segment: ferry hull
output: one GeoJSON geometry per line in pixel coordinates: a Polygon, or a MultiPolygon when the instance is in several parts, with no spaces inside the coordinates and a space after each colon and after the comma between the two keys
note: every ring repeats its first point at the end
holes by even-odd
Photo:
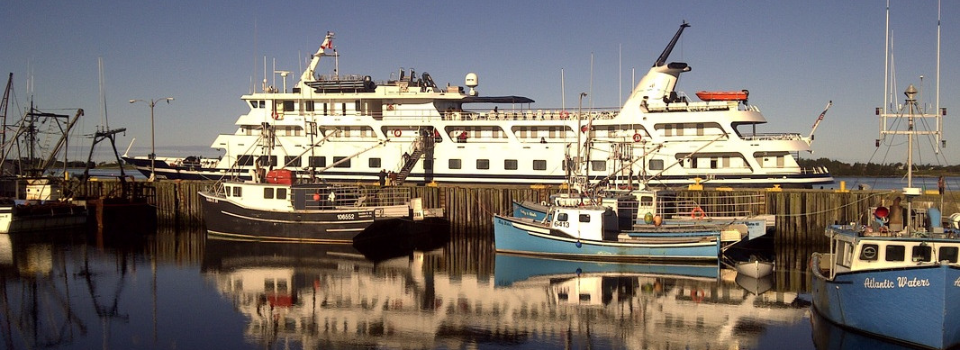
{"type": "Polygon", "coordinates": [[[698,242],[630,243],[611,241],[579,240],[572,238],[552,235],[549,229],[531,222],[495,215],[493,219],[496,251],[500,252],[527,255],[573,259],[612,261],[655,260],[702,261],[717,261],[720,251],[720,239],[698,242]]]}
{"type": "MultiPolygon", "coordinates": [[[[240,240],[283,241],[317,243],[350,243],[358,235],[374,223],[374,209],[340,210],[271,211],[250,209],[240,206],[229,200],[206,193],[200,192],[206,228],[210,234],[240,240]]],[[[387,220],[401,220],[396,218],[387,220]]]]}
{"type": "MultiPolygon", "coordinates": [[[[960,269],[946,265],[925,267],[874,270],[840,274],[830,279],[823,275],[818,268],[813,268],[812,287],[813,306],[820,315],[833,323],[877,336],[915,345],[933,348],[949,348],[960,344],[960,303],[954,302],[960,298],[960,269]]],[[[815,254],[811,266],[819,266],[821,256],[815,254]]]]}

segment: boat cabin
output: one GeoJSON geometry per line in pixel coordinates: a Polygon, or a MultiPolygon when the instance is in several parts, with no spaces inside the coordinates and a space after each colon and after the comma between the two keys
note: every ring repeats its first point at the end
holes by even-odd
{"type": "Polygon", "coordinates": [[[609,208],[598,206],[591,206],[589,207],[553,207],[549,215],[552,219],[552,229],[573,238],[587,240],[601,241],[605,240],[616,241],[618,232],[617,216],[614,211],[609,208]]]}
{"type": "Polygon", "coordinates": [[[849,234],[850,229],[844,229],[840,226],[833,226],[827,229],[827,234],[831,239],[833,256],[821,261],[836,267],[834,273],[840,273],[854,271],[915,267],[923,265],[935,265],[946,264],[957,265],[960,254],[960,240],[945,238],[930,238],[924,239],[913,237],[867,237],[849,234]]]}

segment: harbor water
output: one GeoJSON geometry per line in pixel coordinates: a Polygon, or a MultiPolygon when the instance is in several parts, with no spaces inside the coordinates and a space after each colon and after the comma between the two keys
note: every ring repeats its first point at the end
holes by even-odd
{"type": "Polygon", "coordinates": [[[287,349],[314,348],[443,349],[733,349],[807,349],[852,346],[891,346],[877,340],[848,333],[817,320],[809,305],[806,261],[798,261],[796,266],[780,266],[772,276],[759,279],[738,278],[735,271],[721,264],[611,264],[549,260],[496,254],[487,235],[434,233],[429,237],[407,237],[402,231],[381,240],[348,245],[313,245],[223,241],[208,239],[203,229],[162,229],[155,234],[107,236],[60,232],[0,236],[0,325],[3,329],[1,342],[7,348],[108,349],[147,348],[287,349]]]}

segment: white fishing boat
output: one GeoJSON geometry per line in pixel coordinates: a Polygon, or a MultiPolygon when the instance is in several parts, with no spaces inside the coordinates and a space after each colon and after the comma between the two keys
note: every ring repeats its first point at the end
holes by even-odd
{"type": "Polygon", "coordinates": [[[271,152],[271,164],[284,164],[299,177],[307,177],[311,170],[323,170],[325,179],[336,182],[376,181],[381,170],[398,172],[398,182],[439,183],[547,184],[558,185],[567,181],[570,164],[583,163],[580,157],[590,161],[590,180],[608,178],[620,183],[639,183],[651,178],[653,186],[691,185],[699,177],[706,186],[803,187],[833,183],[833,179],[825,168],[803,168],[797,162],[799,154],[810,150],[811,138],[795,133],[758,133],[757,128],[767,122],[757,106],[748,104],[746,99],[716,98],[715,94],[700,102],[675,89],[681,74],[691,70],[687,63],[666,61],[688,23],[683,24],[623,105],[615,108],[568,109],[533,107],[531,98],[516,96],[485,96],[478,93],[479,77],[473,73],[466,74],[465,86],[439,86],[429,74],[402,70],[383,82],[366,75],[320,75],[320,63],[334,57],[337,66],[341,56],[332,47],[333,33],[329,33],[298,82],[289,90],[264,85],[261,90],[241,97],[250,110],[238,118],[235,132],[219,135],[211,146],[223,153],[219,158],[175,157],[124,156],[126,161],[148,175],[154,164],[157,177],[171,179],[219,179],[227,175],[250,179],[249,171],[255,167],[253,158],[246,153],[267,124],[278,130],[278,144],[271,152]],[[590,150],[585,155],[572,155],[574,149],[590,150]],[[364,152],[350,161],[346,158],[364,152]]]}
{"type": "Polygon", "coordinates": [[[764,261],[757,258],[751,258],[750,260],[746,261],[737,262],[735,266],[739,276],[743,276],[756,279],[765,277],[772,273],[774,269],[774,263],[769,261],[764,261]]]}

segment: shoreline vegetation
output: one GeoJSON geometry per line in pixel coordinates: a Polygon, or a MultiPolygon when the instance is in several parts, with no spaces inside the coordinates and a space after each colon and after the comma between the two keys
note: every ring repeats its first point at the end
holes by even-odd
{"type": "MultiPolygon", "coordinates": [[[[901,162],[897,163],[880,164],[876,163],[864,163],[858,162],[851,164],[825,158],[820,158],[816,159],[800,159],[798,162],[800,166],[804,168],[817,167],[826,167],[834,177],[892,177],[903,176],[905,172],[905,164],[901,162]]],[[[914,176],[923,177],[936,177],[940,176],[951,177],[960,176],[960,165],[945,166],[941,165],[914,165],[914,176]]]]}

